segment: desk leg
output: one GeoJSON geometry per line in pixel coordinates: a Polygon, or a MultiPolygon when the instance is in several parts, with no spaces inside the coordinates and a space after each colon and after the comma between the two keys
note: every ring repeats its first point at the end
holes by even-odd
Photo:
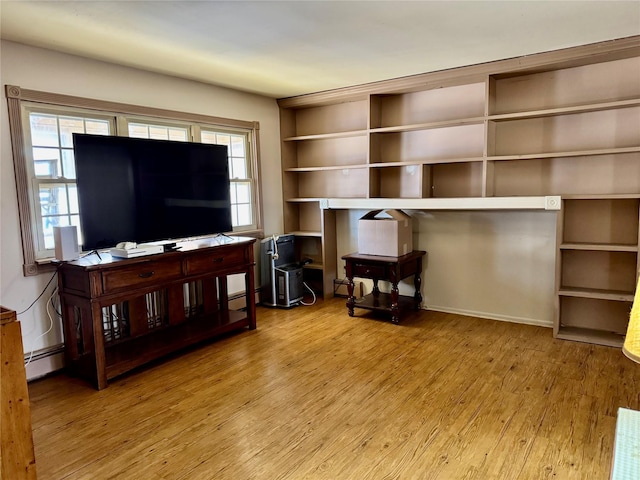
{"type": "Polygon", "coordinates": [[[373,287],[372,294],[376,299],[379,297],[380,289],[379,291],[378,281],[380,281],[376,278],[374,278],[373,281],[373,287]]]}
{"type": "Polygon", "coordinates": [[[108,386],[106,371],[106,363],[104,341],[104,335],[102,313],[101,306],[96,302],[91,302],[91,310],[93,325],[93,345],[89,346],[93,349],[93,353],[95,364],[95,372],[96,374],[95,385],[98,390],[104,389],[108,386]]]}
{"type": "Polygon", "coordinates": [[[348,276],[347,279],[348,280],[347,285],[348,293],[348,297],[346,305],[348,309],[349,316],[353,317],[354,315],[355,298],[354,293],[354,282],[352,276],[348,276]]]}
{"type": "Polygon", "coordinates": [[[398,283],[394,281],[392,284],[391,293],[391,307],[392,323],[397,324],[399,323],[399,306],[398,302],[399,298],[399,294],[398,283]]]}
{"type": "Polygon", "coordinates": [[[421,278],[420,273],[416,273],[414,280],[415,291],[414,298],[414,308],[417,312],[418,311],[422,302],[422,297],[420,289],[421,289],[421,278]]]}
{"type": "Polygon", "coordinates": [[[415,289],[414,298],[414,310],[418,311],[422,302],[421,287],[422,258],[420,257],[417,261],[417,269],[416,273],[414,277],[414,285],[415,289]]]}
{"type": "Polygon", "coordinates": [[[251,266],[245,276],[246,302],[247,310],[247,314],[249,322],[249,329],[251,330],[256,329],[256,316],[255,293],[255,289],[254,285],[255,281],[254,276],[254,270],[253,266],[251,266]]]}

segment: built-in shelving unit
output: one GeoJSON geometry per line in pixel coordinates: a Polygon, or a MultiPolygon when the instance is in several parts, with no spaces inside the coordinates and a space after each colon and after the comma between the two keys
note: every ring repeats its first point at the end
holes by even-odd
{"type": "Polygon", "coordinates": [[[554,331],[558,337],[617,344],[626,327],[625,314],[638,275],[638,199],[640,195],[640,36],[625,39],[479,65],[280,100],[285,231],[300,236],[304,248],[316,254],[325,294],[329,296],[337,267],[334,208],[497,208],[564,208],[559,217],[557,312],[554,331]],[[599,224],[604,210],[613,224],[599,224]],[[599,240],[594,232],[601,229],[611,233],[599,240]]]}
{"type": "Polygon", "coordinates": [[[598,196],[568,196],[563,199],[563,214],[559,232],[559,246],[557,266],[558,284],[558,319],[555,326],[556,337],[576,340],[591,341],[617,346],[623,341],[636,286],[639,265],[638,260],[639,245],[638,236],[640,225],[640,195],[619,195],[611,196],[602,195],[598,196]]]}

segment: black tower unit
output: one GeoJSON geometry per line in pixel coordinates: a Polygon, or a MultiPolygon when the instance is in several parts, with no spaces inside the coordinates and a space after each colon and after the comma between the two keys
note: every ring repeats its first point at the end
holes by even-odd
{"type": "Polygon", "coordinates": [[[279,236],[275,235],[261,241],[261,293],[262,303],[268,306],[291,307],[300,303],[303,298],[303,274],[301,265],[295,261],[295,235],[288,234],[279,236]]]}

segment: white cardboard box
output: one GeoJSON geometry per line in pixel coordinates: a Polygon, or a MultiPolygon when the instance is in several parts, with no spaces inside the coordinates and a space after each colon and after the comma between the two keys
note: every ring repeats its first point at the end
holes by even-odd
{"type": "Polygon", "coordinates": [[[404,255],[413,251],[412,236],[412,218],[401,210],[390,209],[388,210],[376,210],[369,212],[359,219],[358,232],[358,253],[371,255],[392,256],[399,256],[404,255]]]}

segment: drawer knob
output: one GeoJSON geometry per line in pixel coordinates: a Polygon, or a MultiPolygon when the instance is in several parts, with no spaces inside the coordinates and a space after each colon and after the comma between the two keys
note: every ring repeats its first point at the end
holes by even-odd
{"type": "Polygon", "coordinates": [[[150,271],[150,272],[141,273],[138,275],[140,279],[141,278],[149,278],[153,276],[155,272],[154,271],[150,271]]]}
{"type": "Polygon", "coordinates": [[[213,259],[213,262],[216,263],[222,263],[224,259],[224,257],[221,257],[213,259]]]}

